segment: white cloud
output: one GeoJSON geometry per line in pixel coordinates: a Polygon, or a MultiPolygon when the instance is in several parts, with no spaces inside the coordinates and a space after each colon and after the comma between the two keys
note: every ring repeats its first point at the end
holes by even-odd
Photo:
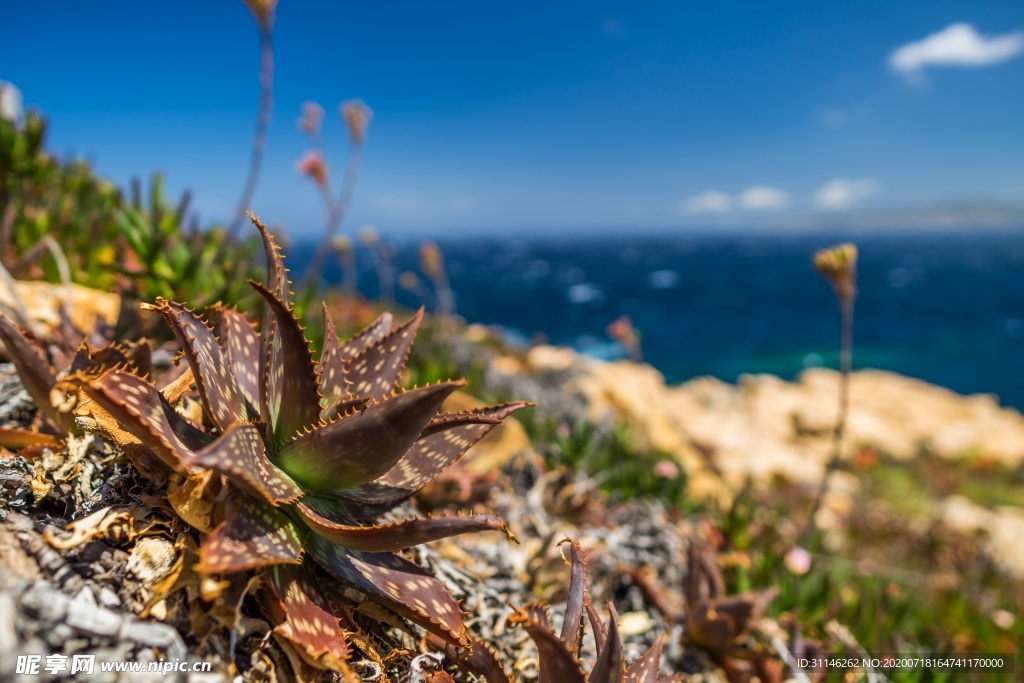
{"type": "Polygon", "coordinates": [[[789,203],[789,196],[784,190],[763,186],[752,186],[740,193],[738,200],[741,207],[747,210],[771,210],[785,208],[789,203]]]}
{"type": "Polygon", "coordinates": [[[878,183],[875,179],[860,179],[838,178],[829,181],[820,188],[815,197],[815,204],[822,209],[835,210],[840,210],[848,208],[853,204],[861,200],[866,199],[877,193],[878,183]]]}
{"type": "Polygon", "coordinates": [[[728,194],[715,190],[708,190],[686,199],[679,206],[681,212],[688,214],[719,213],[729,211],[732,207],[732,201],[728,194]]]}
{"type": "Polygon", "coordinates": [[[911,77],[919,75],[920,71],[927,66],[952,66],[977,67],[999,63],[1013,58],[1024,52],[1024,30],[991,37],[979,35],[972,25],[965,23],[955,23],[940,31],[930,35],[919,41],[908,43],[895,49],[890,56],[889,63],[891,68],[911,77]]]}

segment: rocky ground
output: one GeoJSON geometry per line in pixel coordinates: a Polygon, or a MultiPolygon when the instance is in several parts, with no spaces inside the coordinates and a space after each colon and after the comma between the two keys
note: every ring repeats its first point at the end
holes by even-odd
{"type": "MultiPolygon", "coordinates": [[[[0,461],[0,660],[0,671],[7,671],[14,653],[94,654],[110,660],[205,659],[215,663],[212,673],[183,675],[181,680],[288,680],[292,670],[253,598],[243,594],[220,615],[222,628],[197,631],[192,607],[198,589],[170,591],[188,549],[190,535],[162,511],[155,495],[109,443],[90,437],[70,440],[66,453],[45,452],[31,461],[8,453],[0,461]]],[[[569,575],[558,545],[567,536],[579,540],[588,557],[593,604],[613,600],[619,611],[628,660],[639,655],[661,633],[668,633],[662,673],[687,673],[694,680],[743,680],[722,661],[780,660],[801,642],[799,626],[787,620],[760,619],[743,637],[743,655],[714,656],[684,636],[688,566],[688,547],[715,547],[720,535],[700,516],[684,516],[659,501],[621,501],[600,492],[596,478],[548,466],[520,424],[512,420],[476,448],[474,454],[426,491],[417,504],[423,509],[485,507],[501,515],[522,542],[516,546],[495,534],[462,537],[420,549],[411,554],[445,580],[461,601],[472,632],[493,646],[516,681],[532,681],[538,676],[535,650],[524,632],[505,623],[514,608],[540,598],[552,603],[557,628],[569,575]]],[[[687,474],[688,496],[727,509],[747,482],[768,487],[781,480],[812,491],[823,475],[835,415],[836,373],[812,370],[793,383],[766,376],[746,377],[736,386],[705,378],[670,388],[652,367],[626,362],[605,363],[581,357],[568,350],[541,346],[519,354],[476,343],[487,334],[474,328],[466,335],[443,342],[456,368],[479,375],[480,392],[535,400],[555,423],[627,424],[633,439],[674,459],[687,474]]],[[[927,456],[957,462],[968,459],[1020,473],[1024,459],[1024,418],[987,397],[965,397],[890,373],[863,371],[853,378],[846,461],[884,457],[900,463],[927,456]]],[[[954,492],[936,500],[932,514],[959,531],[987,530],[982,549],[1008,577],[1024,578],[1024,500],[989,506],[954,492]]],[[[364,680],[404,679],[420,645],[415,631],[397,623],[371,631],[380,652],[395,651],[385,663],[368,658],[353,663],[364,680]]],[[[849,531],[851,508],[862,501],[863,481],[848,472],[835,472],[818,524],[840,538],[849,531]]],[[[9,366],[0,366],[0,423],[25,424],[34,410],[9,366]]],[[[141,674],[96,674],[79,680],[142,681],[141,674]]],[[[853,650],[859,646],[837,622],[829,634],[853,650]]],[[[67,672],[44,674],[35,680],[68,680],[67,672]]],[[[337,597],[358,607],[359,598],[347,592],[337,597]]],[[[468,405],[473,399],[462,395],[449,408],[468,405]]],[[[584,640],[584,658],[591,656],[592,640],[584,640]]]]}

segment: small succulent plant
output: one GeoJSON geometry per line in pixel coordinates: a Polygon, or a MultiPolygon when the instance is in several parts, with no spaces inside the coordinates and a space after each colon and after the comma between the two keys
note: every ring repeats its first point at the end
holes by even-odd
{"type": "MultiPolygon", "coordinates": [[[[562,543],[569,545],[570,584],[562,629],[557,635],[552,628],[549,606],[541,602],[530,603],[512,613],[507,620],[510,626],[523,628],[537,647],[538,683],[656,683],[667,680],[659,676],[664,635],[659,635],[652,646],[627,667],[624,661],[624,650],[614,606],[609,602],[610,621],[605,625],[589,600],[587,570],[578,542],[566,538],[562,543]],[[591,626],[596,652],[588,672],[584,672],[581,663],[581,646],[584,635],[584,612],[591,626]]],[[[490,683],[509,683],[512,679],[488,644],[473,637],[471,651],[453,653],[463,669],[490,683]]],[[[431,644],[442,648],[445,643],[431,636],[431,644]]]]}
{"type": "Polygon", "coordinates": [[[543,683],[658,683],[664,636],[660,635],[651,647],[627,667],[624,662],[623,645],[618,628],[617,617],[613,604],[609,601],[610,620],[606,626],[590,603],[587,594],[587,572],[578,543],[573,541],[569,543],[571,576],[564,620],[560,634],[556,635],[552,628],[548,609],[542,603],[532,603],[518,610],[509,617],[510,624],[522,626],[538,648],[539,680],[543,683]],[[596,646],[596,657],[588,673],[584,673],[580,666],[580,652],[584,631],[583,617],[585,612],[589,620],[596,646]]]}
{"type": "Polygon", "coordinates": [[[400,325],[384,313],[364,331],[341,345],[325,307],[325,343],[317,363],[290,304],[289,282],[280,251],[268,230],[250,214],[262,237],[267,259],[268,284],[251,283],[266,303],[260,332],[239,312],[219,305],[209,312],[218,333],[186,305],[164,299],[145,307],[162,314],[177,337],[204,409],[204,427],[179,416],[155,386],[129,368],[83,370],[68,376],[61,386],[66,391],[62,411],[87,420],[97,409],[138,440],[181,486],[213,502],[224,500],[223,511],[215,505],[208,524],[201,518],[193,523],[208,533],[198,552],[197,572],[206,575],[224,575],[263,569],[272,610],[281,617],[276,631],[290,641],[308,662],[332,668],[343,667],[349,647],[322,576],[340,580],[459,649],[471,645],[458,604],[440,581],[395,551],[440,538],[481,530],[507,530],[502,521],[490,515],[446,516],[375,524],[371,521],[394,509],[442,471],[509,414],[527,404],[516,402],[459,413],[437,413],[444,399],[463,384],[450,381],[396,392],[396,387],[422,317],[421,311],[400,325]]]}

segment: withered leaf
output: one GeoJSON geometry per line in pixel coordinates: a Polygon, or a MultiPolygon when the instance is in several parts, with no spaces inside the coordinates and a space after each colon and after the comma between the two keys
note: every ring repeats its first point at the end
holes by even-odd
{"type": "MultiPolygon", "coordinates": [[[[175,412],[156,388],[145,380],[127,371],[113,370],[82,384],[82,388],[90,398],[106,411],[127,431],[137,438],[163,462],[173,469],[180,471],[187,465],[193,450],[211,442],[214,437],[196,428],[175,412]]],[[[76,375],[67,379],[74,383],[76,375]]]]}

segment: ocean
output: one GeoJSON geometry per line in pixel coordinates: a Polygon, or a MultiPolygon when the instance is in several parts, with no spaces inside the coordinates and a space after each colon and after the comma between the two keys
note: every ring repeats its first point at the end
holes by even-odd
{"type": "MultiPolygon", "coordinates": [[[[1004,405],[1024,408],[1024,233],[1009,230],[996,232],[878,232],[858,235],[737,233],[615,237],[585,236],[508,239],[469,237],[437,240],[444,254],[458,313],[468,321],[500,326],[512,342],[542,339],[603,358],[621,357],[624,350],[607,337],[606,326],[619,316],[628,315],[642,336],[642,356],[672,383],[707,374],[732,382],[744,373],[771,373],[790,379],[809,366],[837,366],[838,310],[831,288],[810,266],[814,250],[845,240],[856,242],[860,252],[854,331],[854,367],[892,370],[965,393],[993,393],[1004,405]]],[[[359,290],[372,297],[380,291],[368,252],[357,250],[359,290]]],[[[396,241],[395,271],[417,270],[418,241],[396,241]]],[[[300,274],[314,246],[298,242],[291,250],[290,265],[300,274]]],[[[397,303],[418,306],[417,297],[396,287],[397,303]]],[[[340,269],[332,258],[324,276],[330,282],[340,281],[340,269]]]]}

